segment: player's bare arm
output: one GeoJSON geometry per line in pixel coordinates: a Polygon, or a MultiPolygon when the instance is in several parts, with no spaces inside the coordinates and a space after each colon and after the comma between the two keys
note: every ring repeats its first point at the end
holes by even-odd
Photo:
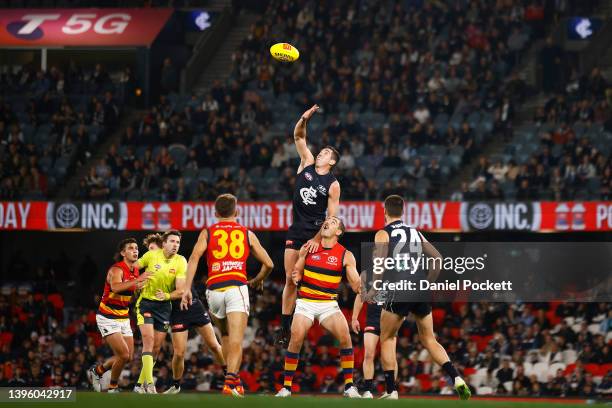
{"type": "Polygon", "coordinates": [[[273,269],[274,265],[272,260],[267,252],[263,247],[257,237],[252,231],[248,231],[250,244],[251,248],[251,252],[255,258],[262,264],[259,273],[252,279],[247,282],[249,286],[257,290],[262,290],[264,281],[269,275],[273,269]]]}
{"type": "Polygon", "coordinates": [[[156,296],[159,300],[174,300],[181,299],[185,291],[186,284],[185,286],[186,278],[177,278],[175,281],[175,290],[168,294],[160,290],[157,291],[156,296]]]}
{"type": "Polygon", "coordinates": [[[346,275],[348,282],[352,289],[355,293],[360,294],[361,292],[361,279],[358,272],[356,268],[356,260],[353,253],[347,250],[344,259],[344,266],[346,270],[346,275]]]}
{"type": "MultiPolygon", "coordinates": [[[[358,318],[363,306],[362,295],[357,295],[359,296],[355,296],[355,299],[352,312],[351,327],[354,333],[359,333],[361,329],[360,324],[358,318]]],[[[361,283],[363,287],[365,278],[366,273],[361,273],[361,283]]]]}
{"type": "MultiPolygon", "coordinates": [[[[388,252],[389,237],[388,233],[384,230],[379,230],[375,235],[374,243],[375,241],[372,257],[375,258],[383,258],[387,256],[388,252]]],[[[360,297],[362,302],[372,303],[377,291],[372,287],[371,287],[369,291],[360,293],[360,297]]]]}
{"type": "Polygon", "coordinates": [[[296,286],[300,282],[303,276],[304,267],[305,267],[306,258],[308,251],[305,244],[300,250],[298,260],[297,260],[292,272],[292,280],[296,286]]]}
{"type": "Polygon", "coordinates": [[[312,153],[307,146],[306,137],[306,131],[307,123],[309,120],[319,108],[319,106],[315,104],[310,109],[303,113],[303,114],[296,124],[294,130],[294,139],[297,151],[301,160],[298,172],[299,174],[305,167],[314,163],[315,159],[312,153]]]}
{"type": "MultiPolygon", "coordinates": [[[[442,257],[439,251],[419,232],[422,242],[422,248],[425,255],[429,258],[439,259],[442,260],[442,257]]],[[[428,272],[427,280],[430,282],[434,282],[438,279],[440,272],[441,261],[430,262],[430,268],[428,272]]]]}
{"type": "Polygon", "coordinates": [[[108,272],[107,277],[107,281],[109,282],[111,289],[114,293],[118,293],[135,288],[140,289],[145,286],[146,282],[152,276],[152,272],[145,272],[136,279],[131,281],[123,282],[122,279],[123,273],[121,269],[117,267],[111,267],[108,272]]]}
{"type": "Polygon", "coordinates": [[[186,289],[182,295],[181,306],[181,310],[187,310],[192,301],[192,294],[190,289],[192,285],[200,258],[201,258],[206,251],[208,243],[208,234],[207,230],[203,230],[200,234],[196,243],[188,260],[185,283],[185,287],[186,289]]]}

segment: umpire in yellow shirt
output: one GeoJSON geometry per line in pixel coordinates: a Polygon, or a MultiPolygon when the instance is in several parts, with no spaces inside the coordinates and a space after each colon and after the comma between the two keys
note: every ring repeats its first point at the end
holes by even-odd
{"type": "Polygon", "coordinates": [[[187,262],[184,256],[178,254],[182,234],[176,230],[171,230],[164,233],[162,237],[162,248],[145,253],[138,261],[138,269],[153,273],[142,291],[136,304],[137,323],[141,333],[143,345],[142,356],[142,369],[136,390],[138,392],[155,394],[156,390],[153,380],[153,372],[154,358],[158,353],[165,338],[169,327],[172,307],[171,300],[180,299],[184,291],[187,262]],[[141,388],[142,383],[147,384],[141,388]]]}

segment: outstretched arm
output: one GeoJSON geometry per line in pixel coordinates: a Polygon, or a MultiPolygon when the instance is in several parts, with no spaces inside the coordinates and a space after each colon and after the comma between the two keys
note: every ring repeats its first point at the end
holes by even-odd
{"type": "Polygon", "coordinates": [[[248,282],[249,286],[255,289],[259,290],[263,289],[263,282],[271,272],[273,269],[274,265],[272,260],[267,252],[260,242],[256,235],[252,231],[248,231],[250,244],[252,253],[255,258],[262,264],[260,271],[257,276],[248,282]]]}
{"type": "Polygon", "coordinates": [[[303,114],[296,124],[294,130],[294,139],[297,151],[301,160],[298,172],[299,173],[307,166],[312,165],[315,161],[314,156],[307,146],[306,137],[306,127],[309,120],[319,108],[318,105],[314,105],[303,114]]]}

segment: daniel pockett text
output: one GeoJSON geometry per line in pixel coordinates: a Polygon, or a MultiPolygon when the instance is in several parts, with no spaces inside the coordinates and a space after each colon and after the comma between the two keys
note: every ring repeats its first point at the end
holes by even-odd
{"type": "Polygon", "coordinates": [[[440,256],[433,256],[422,242],[408,242],[390,249],[386,244],[364,243],[361,248],[361,267],[364,285],[362,293],[395,302],[411,302],[430,301],[443,302],[466,301],[533,302],[563,300],[582,302],[612,302],[612,243],[574,243],[456,242],[433,243],[440,256]]]}

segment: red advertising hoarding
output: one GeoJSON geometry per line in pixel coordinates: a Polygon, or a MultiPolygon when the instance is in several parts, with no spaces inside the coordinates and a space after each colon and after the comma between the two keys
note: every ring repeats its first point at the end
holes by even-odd
{"type": "MultiPolygon", "coordinates": [[[[596,231],[612,231],[612,202],[462,202],[437,201],[433,202],[408,202],[405,206],[404,222],[423,231],[444,232],[499,231],[552,232],[596,231]]],[[[194,231],[203,229],[216,222],[213,202],[0,202],[0,230],[135,230],[154,231],[172,228],[194,231]]],[[[285,231],[292,223],[291,202],[244,202],[239,204],[239,222],[256,231],[285,231]]],[[[355,202],[343,201],[338,214],[344,221],[348,231],[372,231],[384,227],[384,211],[381,203],[364,201],[355,202]]]]}
{"type": "Polygon", "coordinates": [[[73,46],[150,46],[173,13],[173,9],[124,9],[116,8],[100,9],[92,8],[90,9],[0,9],[0,46],[7,47],[50,47],[73,46]]]}

